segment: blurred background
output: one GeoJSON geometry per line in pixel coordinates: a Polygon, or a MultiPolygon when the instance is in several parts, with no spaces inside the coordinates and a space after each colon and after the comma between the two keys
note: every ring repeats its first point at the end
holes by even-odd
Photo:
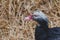
{"type": "Polygon", "coordinates": [[[34,31],[35,33],[35,28],[37,24],[36,22],[31,20],[32,21],[24,21],[24,17],[29,15],[30,14],[35,10],[38,9],[45,13],[47,16],[50,22],[49,24],[49,28],[52,28],[57,26],[58,28],[60,25],[60,0],[0,0],[0,40],[35,40],[35,38],[34,33],[35,35],[34,31]]]}

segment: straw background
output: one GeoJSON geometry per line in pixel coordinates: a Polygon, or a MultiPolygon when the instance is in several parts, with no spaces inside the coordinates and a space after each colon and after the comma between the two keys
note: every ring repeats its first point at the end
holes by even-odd
{"type": "Polygon", "coordinates": [[[35,28],[37,23],[36,22],[31,20],[32,21],[26,21],[26,22],[23,20],[25,16],[28,16],[30,12],[31,14],[35,9],[39,9],[47,15],[50,22],[49,24],[49,28],[52,28],[57,26],[58,28],[60,25],[60,0],[0,0],[0,40],[35,40],[35,38],[34,33],[35,35],[34,31],[35,33],[35,28]]]}

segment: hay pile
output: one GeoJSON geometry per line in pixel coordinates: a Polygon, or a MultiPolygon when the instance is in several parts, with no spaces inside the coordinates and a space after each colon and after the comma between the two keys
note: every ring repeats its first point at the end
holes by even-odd
{"type": "Polygon", "coordinates": [[[50,28],[57,26],[59,27],[60,25],[60,0],[0,0],[0,40],[35,40],[34,37],[35,39],[34,35],[34,31],[36,24],[35,26],[36,22],[32,21],[32,20],[28,22],[24,22],[24,20],[23,20],[25,16],[30,15],[28,14],[32,12],[36,9],[39,9],[45,13],[48,17],[48,18],[50,21],[50,28]]]}

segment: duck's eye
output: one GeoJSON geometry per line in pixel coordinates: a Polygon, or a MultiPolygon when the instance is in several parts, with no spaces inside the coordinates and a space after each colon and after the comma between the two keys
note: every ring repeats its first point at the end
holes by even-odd
{"type": "Polygon", "coordinates": [[[39,15],[34,15],[36,17],[39,15]]]}

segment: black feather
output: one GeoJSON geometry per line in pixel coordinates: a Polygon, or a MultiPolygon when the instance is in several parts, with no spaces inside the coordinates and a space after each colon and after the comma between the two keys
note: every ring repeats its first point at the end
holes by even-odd
{"type": "Polygon", "coordinates": [[[35,12],[34,13],[40,16],[37,16],[37,18],[33,17],[33,18],[37,23],[38,21],[38,25],[36,26],[35,33],[35,40],[60,40],[60,27],[50,28],[48,28],[48,20],[45,14],[40,11],[37,11],[35,12]]]}

